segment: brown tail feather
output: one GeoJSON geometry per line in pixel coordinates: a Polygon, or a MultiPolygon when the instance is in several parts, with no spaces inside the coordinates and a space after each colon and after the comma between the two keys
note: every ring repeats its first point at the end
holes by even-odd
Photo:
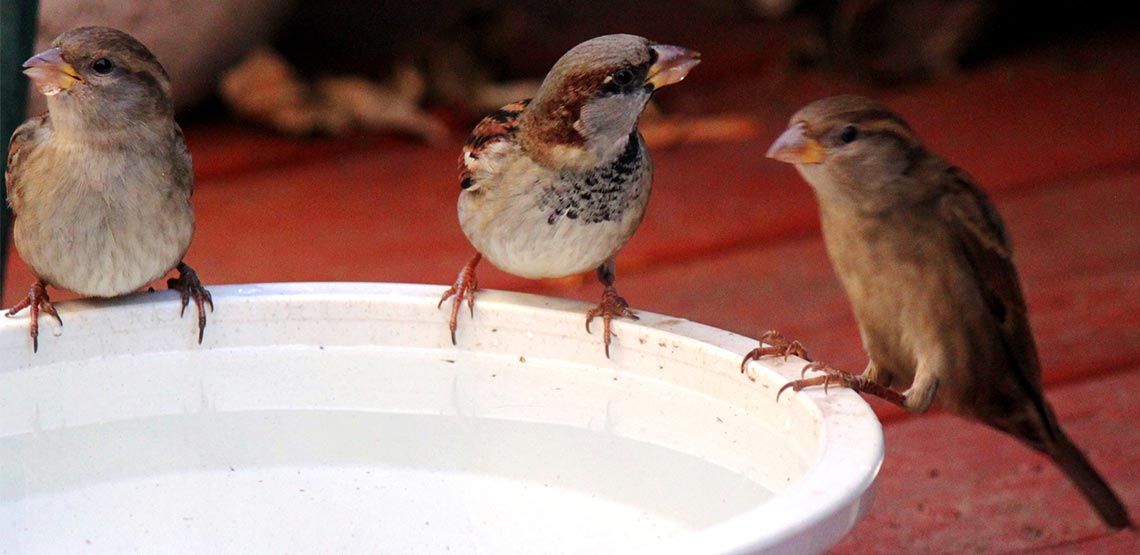
{"type": "Polygon", "coordinates": [[[1043,396],[1038,393],[1029,395],[1029,402],[1023,404],[1020,411],[1003,410],[1000,414],[983,416],[982,420],[989,425],[1014,437],[1036,450],[1050,457],[1082,493],[1107,526],[1117,530],[1125,528],[1137,529],[1122,501],[1058,424],[1051,408],[1043,396]]]}
{"type": "Polygon", "coordinates": [[[1046,447],[1045,451],[1078,488],[1108,526],[1114,529],[1130,528],[1135,529],[1135,525],[1131,520],[1126,508],[1111,488],[1095,469],[1080,450],[1064,433],[1059,427],[1055,425],[1055,435],[1046,447]]]}

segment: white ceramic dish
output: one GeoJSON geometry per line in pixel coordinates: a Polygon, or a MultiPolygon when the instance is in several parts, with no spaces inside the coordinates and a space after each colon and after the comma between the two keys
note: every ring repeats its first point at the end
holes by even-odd
{"type": "Polygon", "coordinates": [[[642,312],[640,322],[617,321],[611,360],[604,357],[600,335],[583,330],[585,305],[576,301],[481,290],[474,320],[462,313],[457,346],[450,344],[445,310],[435,308],[443,288],[423,285],[326,283],[217,286],[203,346],[195,343],[193,308],[181,319],[173,292],[141,294],[118,300],[68,302],[59,306],[65,327],[43,319],[39,354],[32,354],[26,316],[0,319],[0,553],[194,552],[583,553],[819,553],[849,532],[868,506],[883,452],[880,424],[859,396],[840,389],[785,395],[777,405],[775,391],[803,365],[769,358],[749,366],[754,381],[738,372],[740,357],[756,344],[749,338],[679,319],[642,312]]]}

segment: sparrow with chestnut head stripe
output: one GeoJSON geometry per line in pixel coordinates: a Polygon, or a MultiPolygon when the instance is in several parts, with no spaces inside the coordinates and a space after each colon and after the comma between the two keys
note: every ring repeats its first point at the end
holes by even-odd
{"type": "Polygon", "coordinates": [[[780,390],[837,383],[887,399],[917,414],[933,406],[986,424],[1051,457],[1084,494],[1106,524],[1116,529],[1133,526],[1127,511],[1115,493],[1063,431],[1043,395],[1040,365],[1007,235],[997,211],[979,187],[964,172],[925,149],[906,122],[882,104],[857,96],[838,96],[817,101],[795,113],[788,128],[771,147],[767,156],[792,164],[813,189],[819,202],[823,235],[831,262],[852,304],[869,362],[863,375],[853,376],[820,364],[808,365],[824,372],[822,376],[793,381],[780,390]]]}
{"type": "Polygon", "coordinates": [[[462,229],[477,251],[439,302],[454,296],[449,324],[454,344],[459,308],[465,300],[472,313],[476,286],[475,268],[483,257],[504,271],[532,279],[562,277],[594,269],[605,288],[599,305],[587,313],[586,331],[595,317],[602,317],[604,342],[608,357],[613,317],[637,318],[614,288],[614,258],[641,223],[650,195],[652,172],[648,151],[637,126],[641,112],[657,89],[681,81],[699,61],[699,54],[685,48],[658,44],[637,36],[620,34],[598,37],[575,46],[555,63],[533,99],[511,104],[481,120],[467,140],[460,159],[460,193],[457,210],[462,229]]]}
{"type": "Polygon", "coordinates": [[[63,324],[47,293],[48,284],[87,296],[114,297],[135,291],[176,268],[180,277],[168,280],[168,286],[181,292],[183,313],[191,298],[198,307],[198,342],[202,340],[205,324],[204,302],[213,308],[211,297],[194,272],[183,260],[194,232],[194,218],[190,202],[193,180],[191,159],[175,119],[169,77],[151,52],[127,33],[104,27],[84,27],[68,31],[53,41],[51,48],[28,59],[25,72],[47,100],[48,112],[21,125],[11,137],[6,179],[9,203],[15,215],[14,240],[17,251],[38,279],[25,299],[6,311],[9,317],[29,307],[33,348],[38,351],[38,316],[42,310],[63,324]]]}

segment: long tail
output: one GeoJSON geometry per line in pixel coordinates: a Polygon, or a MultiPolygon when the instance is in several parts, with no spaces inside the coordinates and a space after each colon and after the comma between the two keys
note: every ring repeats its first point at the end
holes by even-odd
{"type": "MultiPolygon", "coordinates": [[[[981,419],[987,424],[1016,438],[1036,450],[1050,457],[1077,487],[1096,511],[1107,526],[1117,530],[1125,528],[1136,529],[1125,506],[1112,489],[1062,429],[1057,421],[1050,405],[1039,392],[1027,386],[1027,397],[1023,399],[1019,410],[1005,410],[981,419]]],[[[1006,403],[1007,407],[1015,403],[1006,403]]]]}
{"type": "Polygon", "coordinates": [[[1044,450],[1078,488],[1108,526],[1114,529],[1130,528],[1135,529],[1135,525],[1131,520],[1127,510],[1116,494],[1095,469],[1079,449],[1058,426],[1054,424],[1054,434],[1044,450]]]}

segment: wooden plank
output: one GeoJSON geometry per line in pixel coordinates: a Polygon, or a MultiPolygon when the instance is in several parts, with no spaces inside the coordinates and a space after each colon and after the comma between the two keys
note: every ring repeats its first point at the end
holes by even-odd
{"type": "MultiPolygon", "coordinates": [[[[416,143],[396,136],[372,133],[356,132],[337,137],[296,137],[279,134],[239,120],[221,119],[196,120],[180,115],[177,120],[183,125],[188,146],[194,158],[196,177],[199,185],[212,180],[302,166],[315,163],[319,164],[336,158],[363,151],[382,152],[389,148],[405,148],[416,143]]],[[[461,144],[462,139],[457,136],[456,145],[461,144]]]]}

